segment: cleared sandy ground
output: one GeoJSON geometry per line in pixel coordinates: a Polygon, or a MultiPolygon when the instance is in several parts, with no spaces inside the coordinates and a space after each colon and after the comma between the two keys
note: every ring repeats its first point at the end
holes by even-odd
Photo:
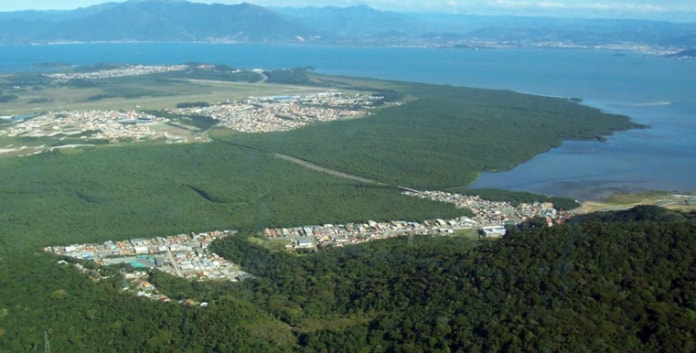
{"type": "Polygon", "coordinates": [[[580,207],[570,212],[577,214],[582,214],[599,211],[612,211],[629,209],[638,205],[653,205],[681,211],[692,211],[696,210],[696,195],[674,194],[659,192],[649,192],[651,193],[627,194],[616,194],[611,196],[604,200],[583,202],[580,207]]]}

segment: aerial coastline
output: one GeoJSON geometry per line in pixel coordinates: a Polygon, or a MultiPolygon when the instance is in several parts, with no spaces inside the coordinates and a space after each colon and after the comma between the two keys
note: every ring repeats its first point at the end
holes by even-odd
{"type": "MultiPolygon", "coordinates": [[[[369,5],[283,8],[252,5],[160,0],[119,1],[72,10],[1,12],[16,0],[0,4],[0,303],[0,352],[159,352],[385,352],[696,351],[694,259],[696,255],[696,89],[693,41],[696,13],[671,0],[652,5],[607,0],[599,7],[576,0],[558,0],[553,9],[546,3],[496,3],[497,9],[513,6],[515,14],[403,13],[370,6],[383,0],[368,0],[369,5]]],[[[438,1],[414,6],[446,6],[438,1]]]]}
{"type": "MultiPolygon", "coordinates": [[[[7,77],[11,102],[5,103],[4,114],[10,114],[1,127],[2,157],[46,155],[48,159],[64,160],[68,163],[83,163],[93,153],[108,153],[118,160],[135,148],[158,154],[173,145],[179,145],[179,150],[193,149],[184,144],[205,145],[194,149],[217,151],[227,145],[236,150],[242,148],[288,164],[277,157],[278,153],[315,164],[326,170],[335,170],[377,181],[377,187],[411,186],[423,190],[438,190],[419,183],[461,185],[466,181],[457,169],[474,175],[461,156],[441,161],[421,156],[408,163],[437,163],[423,170],[440,170],[437,174],[425,175],[412,167],[407,174],[401,166],[382,162],[394,160],[395,149],[387,147],[381,154],[359,152],[359,148],[374,149],[370,144],[398,143],[405,149],[404,139],[426,144],[411,147],[436,156],[443,148],[468,148],[457,134],[445,139],[440,127],[451,127],[463,132],[479,126],[488,116],[482,108],[457,107],[457,100],[440,98],[452,96],[476,96],[485,109],[510,114],[507,109],[494,106],[500,99],[510,99],[520,105],[546,104],[560,111],[571,111],[589,121],[602,122],[580,135],[571,125],[552,123],[552,127],[574,138],[588,138],[635,126],[626,117],[613,116],[610,120],[597,111],[565,100],[507,92],[357,79],[316,75],[300,70],[239,70],[225,65],[198,64],[166,66],[125,66],[99,65],[86,72],[82,68],[69,73],[40,73],[7,77]],[[455,109],[468,109],[475,120],[452,119],[449,113],[455,109]],[[422,116],[403,112],[426,110],[432,116],[427,127],[415,128],[423,122],[422,116]],[[13,119],[14,113],[32,112],[38,106],[44,110],[20,119],[13,119]],[[337,149],[337,155],[326,148],[308,149],[311,144],[327,145],[337,149]],[[356,131],[366,138],[362,143],[354,144],[356,131]],[[410,129],[403,130],[404,118],[411,120],[410,129]],[[400,92],[407,92],[410,97],[402,101],[400,92]],[[124,146],[123,152],[105,146],[124,146]],[[296,80],[310,80],[311,84],[297,84],[296,80]],[[209,80],[214,76],[223,77],[222,81],[209,80]],[[357,169],[345,169],[345,165],[354,165],[357,169]],[[430,101],[441,102],[433,108],[430,101]],[[372,165],[365,162],[376,157],[372,165]],[[366,166],[374,171],[365,173],[366,166]]],[[[212,174],[208,182],[185,182],[182,197],[193,191],[204,201],[221,202],[222,207],[235,207],[224,200],[235,199],[212,174]]],[[[110,196],[91,188],[75,192],[80,199],[90,204],[122,198],[118,189],[110,196]]],[[[555,138],[538,145],[527,142],[518,150],[529,149],[517,158],[525,159],[555,143],[555,138]]],[[[499,163],[497,155],[510,159],[514,155],[507,150],[492,152],[489,163],[499,163]]],[[[32,156],[19,163],[29,165],[41,162],[32,156]]],[[[558,116],[547,112],[544,117],[551,122],[558,116]]],[[[507,133],[525,135],[518,127],[507,133]]],[[[113,175],[94,176],[96,180],[113,178],[113,175]]],[[[134,160],[125,169],[140,168],[134,160]]],[[[575,125],[582,123],[578,118],[568,115],[575,125]]],[[[483,148],[489,144],[484,139],[477,143],[483,148]]],[[[317,217],[321,224],[332,220],[317,217]]],[[[63,196],[58,192],[56,201],[62,202],[63,196]]],[[[291,223],[307,224],[298,219],[291,223]]],[[[387,220],[399,220],[391,215],[387,220]]],[[[270,222],[258,226],[273,226],[270,222]]]]}
{"type": "MultiPolygon", "coordinates": [[[[21,148],[23,149],[23,153],[31,152],[31,150],[27,150],[27,149],[21,147],[23,146],[14,146],[3,149],[3,152],[12,152],[12,148],[13,149],[21,148]]],[[[596,102],[592,100],[588,100],[586,99],[584,103],[593,106],[600,106],[604,103],[600,102],[596,102]]],[[[605,106],[603,109],[606,111],[616,112],[616,106],[605,106]]],[[[642,107],[650,107],[654,106],[659,107],[664,105],[662,104],[657,105],[653,104],[646,106],[641,103],[639,103],[635,106],[642,107]]],[[[169,138],[178,139],[180,139],[180,134],[175,133],[173,134],[169,133],[169,138]]],[[[171,67],[174,70],[181,70],[181,65],[177,66],[175,65],[171,67]]],[[[532,92],[535,90],[519,90],[517,91],[524,92],[532,92]]],[[[49,74],[48,78],[52,76],[50,75],[56,75],[56,78],[60,76],[61,74],[56,73],[58,74],[49,74]]],[[[634,116],[630,110],[626,111],[627,115],[634,116]]],[[[143,73],[147,73],[148,70],[143,69],[143,73]]],[[[625,132],[619,134],[620,136],[626,134],[625,132]]],[[[616,136],[613,136],[612,139],[616,139],[616,136]]],[[[637,121],[641,122],[642,118],[637,121]]],[[[139,67],[136,64],[135,68],[139,67]]],[[[203,108],[206,109],[211,109],[212,107],[210,108],[203,108]]],[[[32,110],[27,110],[27,112],[31,111],[32,110]]],[[[639,188],[638,191],[642,191],[639,188]]],[[[581,199],[585,197],[580,197],[581,199]]],[[[562,94],[559,96],[563,96],[562,94]]],[[[84,141],[79,141],[82,142],[84,141]]]]}

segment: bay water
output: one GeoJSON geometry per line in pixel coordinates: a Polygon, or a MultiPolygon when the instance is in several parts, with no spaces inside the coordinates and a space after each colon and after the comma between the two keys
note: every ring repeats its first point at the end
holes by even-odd
{"type": "Polygon", "coordinates": [[[617,132],[606,141],[567,141],[560,147],[541,154],[509,171],[496,173],[485,173],[470,187],[492,187],[571,197],[582,200],[600,198],[615,192],[635,192],[657,190],[684,193],[696,193],[696,61],[680,60],[647,54],[606,50],[550,49],[503,49],[487,50],[426,48],[326,47],[297,45],[146,43],[105,44],[0,46],[0,73],[47,70],[54,64],[83,65],[102,63],[147,64],[179,64],[189,62],[224,64],[239,68],[271,68],[314,67],[317,72],[341,75],[499,89],[506,89],[550,96],[583,98],[583,103],[613,113],[625,114],[650,128],[617,132]]]}

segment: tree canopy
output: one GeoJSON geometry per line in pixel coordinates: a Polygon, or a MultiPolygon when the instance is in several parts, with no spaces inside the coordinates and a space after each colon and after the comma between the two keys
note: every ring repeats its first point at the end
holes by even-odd
{"type": "Polygon", "coordinates": [[[550,228],[524,225],[510,231],[503,239],[491,241],[459,237],[431,237],[399,238],[299,255],[269,247],[250,234],[233,236],[213,244],[213,249],[251,272],[256,278],[237,283],[191,281],[152,271],[150,281],[175,299],[193,298],[211,303],[207,308],[151,301],[122,292],[118,269],[111,270],[109,279],[95,282],[69,265],[58,265],[54,256],[26,251],[9,262],[7,257],[0,258],[0,351],[34,351],[43,346],[43,336],[46,331],[53,351],[88,352],[212,352],[249,351],[284,352],[539,352],[594,351],[687,352],[696,349],[693,338],[696,333],[696,213],[677,213],[652,207],[643,207],[624,212],[596,214],[550,228]]]}

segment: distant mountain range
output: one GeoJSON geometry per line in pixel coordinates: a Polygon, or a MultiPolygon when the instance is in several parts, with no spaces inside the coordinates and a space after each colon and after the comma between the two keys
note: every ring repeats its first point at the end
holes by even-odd
{"type": "Polygon", "coordinates": [[[365,6],[344,7],[266,8],[249,4],[230,5],[194,3],[176,0],[133,0],[119,3],[109,3],[68,11],[25,11],[0,13],[0,44],[13,44],[79,42],[150,41],[213,42],[263,42],[288,43],[309,42],[318,44],[405,45],[456,47],[544,46],[549,47],[585,47],[602,46],[627,49],[681,50],[696,47],[696,23],[676,23],[642,20],[576,19],[400,13],[376,10],[365,6]]]}
{"type": "Polygon", "coordinates": [[[271,10],[250,4],[230,5],[193,3],[182,1],[148,0],[146,1],[129,1],[122,3],[109,3],[73,11],[27,12],[0,13],[0,42],[7,43],[93,42],[112,41],[191,41],[274,42],[295,41],[316,36],[320,33],[299,23],[285,19],[271,10]]]}

